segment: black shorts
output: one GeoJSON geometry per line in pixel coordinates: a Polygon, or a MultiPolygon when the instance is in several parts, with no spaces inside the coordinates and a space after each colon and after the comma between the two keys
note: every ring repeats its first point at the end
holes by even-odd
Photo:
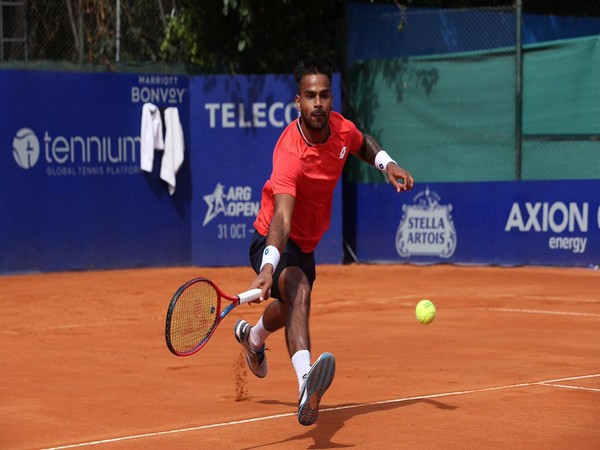
{"type": "MultiPolygon", "coordinates": [[[[306,253],[302,252],[298,246],[292,239],[288,239],[286,246],[282,254],[273,277],[273,285],[271,289],[271,297],[283,300],[278,287],[279,277],[283,269],[290,266],[297,266],[305,273],[312,288],[316,275],[314,252],[306,253]]],[[[266,237],[255,231],[252,240],[249,253],[251,265],[257,274],[260,272],[263,252],[266,246],[266,237]]]]}

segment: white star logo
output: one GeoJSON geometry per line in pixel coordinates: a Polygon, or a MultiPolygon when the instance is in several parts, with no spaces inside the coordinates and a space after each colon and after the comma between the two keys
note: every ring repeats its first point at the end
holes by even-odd
{"type": "Polygon", "coordinates": [[[208,206],[208,210],[205,217],[203,222],[203,226],[204,226],[216,217],[220,213],[225,213],[225,207],[223,199],[224,195],[224,186],[218,182],[212,194],[202,196],[204,200],[208,206]]]}

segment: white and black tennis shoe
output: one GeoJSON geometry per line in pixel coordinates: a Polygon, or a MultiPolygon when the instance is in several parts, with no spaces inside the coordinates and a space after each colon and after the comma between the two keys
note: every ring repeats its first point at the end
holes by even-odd
{"type": "Polygon", "coordinates": [[[311,367],[307,375],[300,391],[300,395],[298,413],[298,420],[300,424],[307,426],[311,425],[316,421],[319,411],[319,405],[322,397],[331,384],[335,374],[336,365],[334,356],[330,353],[323,353],[311,367]]]}
{"type": "Polygon", "coordinates": [[[234,334],[237,341],[241,344],[246,356],[246,359],[248,366],[254,375],[260,378],[264,378],[267,374],[268,370],[265,352],[265,347],[264,343],[259,350],[252,349],[248,339],[249,339],[250,331],[252,327],[249,323],[242,319],[239,319],[235,325],[234,330],[234,334]]]}

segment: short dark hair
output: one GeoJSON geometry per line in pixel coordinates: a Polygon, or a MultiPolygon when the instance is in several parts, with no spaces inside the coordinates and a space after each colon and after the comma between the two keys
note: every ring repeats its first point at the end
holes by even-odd
{"type": "Polygon", "coordinates": [[[330,82],[332,81],[332,70],[331,66],[327,63],[323,61],[315,60],[302,60],[297,63],[294,72],[295,79],[298,87],[300,86],[301,79],[306,75],[310,75],[323,74],[327,76],[330,82]]]}

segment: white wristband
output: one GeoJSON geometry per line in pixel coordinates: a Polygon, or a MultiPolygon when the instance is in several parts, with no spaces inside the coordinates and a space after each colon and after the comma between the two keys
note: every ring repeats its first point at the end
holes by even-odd
{"type": "Polygon", "coordinates": [[[278,249],[273,245],[269,245],[264,249],[263,253],[262,262],[260,268],[260,272],[266,264],[271,264],[273,267],[273,273],[274,273],[279,262],[280,258],[280,253],[278,249]]]}
{"type": "Polygon", "coordinates": [[[388,163],[393,162],[397,164],[384,150],[380,150],[376,155],[375,158],[375,167],[376,167],[380,170],[385,172],[387,167],[388,163]]]}

